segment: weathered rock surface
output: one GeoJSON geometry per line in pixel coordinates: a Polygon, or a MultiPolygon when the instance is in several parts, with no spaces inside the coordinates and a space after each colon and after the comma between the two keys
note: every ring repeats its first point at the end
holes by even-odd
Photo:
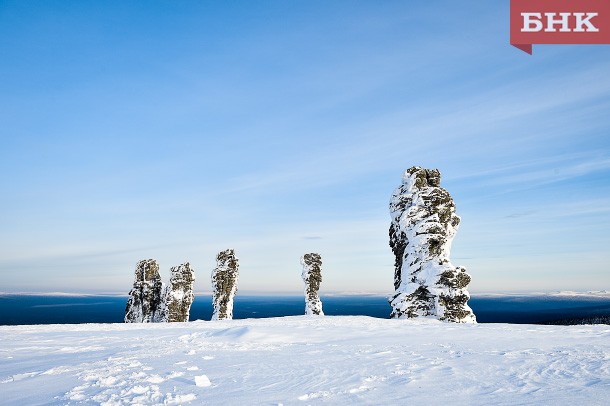
{"type": "Polygon", "coordinates": [[[174,322],[183,322],[188,321],[190,308],[194,298],[193,288],[194,274],[190,264],[186,263],[171,269],[170,283],[166,286],[162,283],[159,273],[159,267],[156,261],[152,259],[139,261],[136,267],[134,285],[130,292],[126,308],[124,322],[129,323],[174,322]]]}
{"type": "Polygon", "coordinates": [[[238,262],[233,249],[227,249],[217,254],[217,267],[213,270],[212,275],[213,301],[213,311],[212,320],[232,319],[233,315],[233,300],[237,290],[238,272],[238,262]]]}
{"type": "Polygon", "coordinates": [[[188,262],[171,268],[169,273],[171,274],[169,283],[166,287],[164,296],[165,302],[165,310],[164,321],[171,322],[185,322],[189,321],[190,308],[194,299],[193,285],[195,280],[194,271],[188,262]]]}
{"type": "Polygon", "coordinates": [[[394,294],[390,299],[392,309],[391,318],[400,318],[431,317],[450,322],[476,322],[475,316],[467,303],[470,297],[467,287],[471,279],[464,268],[452,266],[449,257],[452,242],[461,219],[455,214],[455,205],[449,193],[440,186],[441,172],[413,166],[404,173],[401,185],[394,192],[390,202],[391,224],[389,232],[390,236],[390,245],[395,256],[394,294]]]}
{"type": "Polygon", "coordinates": [[[163,286],[159,273],[159,267],[157,263],[154,259],[146,259],[138,262],[136,266],[134,284],[130,292],[126,308],[124,321],[127,323],[144,323],[164,321],[164,309],[163,286]]]}
{"type": "Polygon", "coordinates": [[[305,315],[324,315],[322,308],[322,304],[318,293],[322,279],[321,272],[322,261],[320,255],[316,253],[310,253],[304,255],[301,259],[301,263],[303,267],[302,274],[302,278],[305,284],[305,315]]]}

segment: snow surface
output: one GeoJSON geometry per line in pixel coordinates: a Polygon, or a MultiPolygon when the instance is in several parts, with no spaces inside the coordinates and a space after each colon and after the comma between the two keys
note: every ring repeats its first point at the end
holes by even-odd
{"type": "Polygon", "coordinates": [[[512,405],[517,404],[610,405],[610,326],[549,326],[490,324],[450,324],[427,319],[378,319],[362,316],[294,317],[150,324],[109,324],[0,326],[0,403],[9,405],[62,404],[221,404],[242,405],[373,404],[447,404],[512,405]]]}

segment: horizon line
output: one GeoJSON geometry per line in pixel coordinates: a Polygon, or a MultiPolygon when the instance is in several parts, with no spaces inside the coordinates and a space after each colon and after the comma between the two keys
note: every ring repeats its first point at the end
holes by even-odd
{"type": "MultiPolygon", "coordinates": [[[[606,290],[588,290],[584,291],[560,290],[552,290],[544,291],[536,290],[528,291],[524,290],[520,291],[512,290],[514,291],[492,291],[470,292],[470,296],[482,297],[505,296],[606,296],[610,297],[610,291],[606,290]]],[[[103,296],[128,297],[130,293],[118,292],[68,292],[52,291],[48,292],[38,291],[17,291],[13,292],[1,291],[0,296],[44,296],[67,297],[84,297],[103,296]]],[[[389,297],[392,292],[364,291],[322,291],[319,296],[374,296],[389,297]]],[[[303,296],[303,291],[242,291],[235,297],[244,296],[303,296]]],[[[212,296],[212,291],[195,291],[194,296],[212,296]]]]}

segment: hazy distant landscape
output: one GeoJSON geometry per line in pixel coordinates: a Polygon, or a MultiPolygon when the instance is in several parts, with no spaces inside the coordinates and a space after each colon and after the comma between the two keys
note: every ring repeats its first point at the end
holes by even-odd
{"type": "MultiPolygon", "coordinates": [[[[469,302],[480,323],[539,323],[552,322],[570,319],[574,322],[579,319],[604,316],[610,318],[610,295],[587,296],[549,295],[474,295],[469,302]]],[[[127,296],[98,296],[94,295],[78,296],[9,295],[0,295],[0,325],[74,323],[122,323],[127,300],[127,296]]],[[[237,295],[235,299],[234,318],[238,319],[292,316],[303,314],[304,302],[303,296],[266,296],[237,295]]],[[[379,318],[388,318],[391,310],[386,297],[373,295],[334,295],[321,297],[326,315],[361,315],[379,318]]],[[[191,309],[190,320],[210,320],[212,312],[212,301],[210,295],[197,295],[191,309]]]]}

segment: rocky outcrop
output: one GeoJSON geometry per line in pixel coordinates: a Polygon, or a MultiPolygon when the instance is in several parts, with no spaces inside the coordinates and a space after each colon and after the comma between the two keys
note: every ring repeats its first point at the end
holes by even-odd
{"type": "Polygon", "coordinates": [[[190,308],[194,298],[193,288],[194,274],[190,264],[186,263],[171,269],[170,283],[166,286],[162,283],[157,262],[152,259],[139,261],[136,266],[134,286],[130,292],[126,308],[124,322],[129,323],[174,322],[188,322],[190,308]]]}
{"type": "Polygon", "coordinates": [[[213,301],[213,311],[212,320],[232,319],[233,315],[233,300],[237,290],[238,272],[238,262],[233,249],[228,249],[217,254],[217,267],[213,270],[212,275],[213,301]]]}
{"type": "Polygon", "coordinates": [[[124,321],[127,323],[143,323],[164,321],[164,310],[163,285],[159,273],[159,267],[157,263],[154,259],[146,259],[138,262],[136,266],[134,284],[130,292],[126,308],[124,321]]]}
{"type": "Polygon", "coordinates": [[[194,298],[193,288],[194,280],[194,271],[188,262],[187,263],[171,268],[169,273],[171,274],[169,283],[165,289],[164,300],[165,298],[165,308],[164,321],[171,322],[185,322],[189,321],[190,308],[194,298]]]}
{"type": "Polygon", "coordinates": [[[305,284],[305,315],[324,315],[322,308],[322,304],[318,293],[322,279],[321,272],[322,261],[320,255],[316,253],[310,253],[304,255],[301,259],[301,263],[303,267],[302,274],[302,278],[305,284]]]}
{"type": "Polygon", "coordinates": [[[391,318],[400,318],[431,317],[450,322],[476,322],[475,316],[467,304],[470,297],[466,287],[471,279],[464,268],[452,266],[449,258],[452,241],[457,231],[460,219],[455,213],[455,205],[449,193],[440,186],[441,172],[413,166],[404,173],[401,185],[394,192],[390,202],[391,224],[389,232],[390,236],[390,245],[395,256],[394,295],[389,299],[392,309],[391,318]]]}

